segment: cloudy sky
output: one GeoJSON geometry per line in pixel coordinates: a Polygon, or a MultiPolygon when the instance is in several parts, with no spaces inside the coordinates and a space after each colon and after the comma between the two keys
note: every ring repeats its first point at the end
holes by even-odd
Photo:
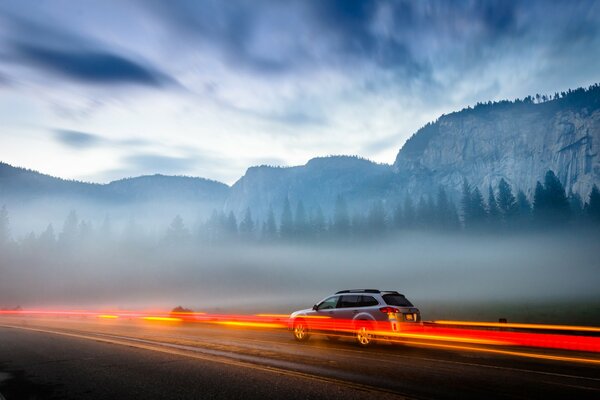
{"type": "Polygon", "coordinates": [[[334,154],[354,154],[390,164],[406,139],[426,122],[476,102],[560,91],[600,81],[600,2],[575,1],[383,1],[275,0],[85,1],[3,0],[0,4],[0,161],[63,177],[102,182],[129,176],[157,173],[200,176],[232,183],[252,164],[299,165],[313,157],[334,154]]]}

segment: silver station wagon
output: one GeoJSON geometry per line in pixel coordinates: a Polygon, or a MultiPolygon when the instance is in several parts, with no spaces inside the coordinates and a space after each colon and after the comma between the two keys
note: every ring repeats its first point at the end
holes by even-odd
{"type": "Polygon", "coordinates": [[[289,328],[293,333],[295,339],[302,342],[307,340],[313,333],[326,335],[329,339],[334,340],[344,336],[353,336],[359,345],[364,346],[370,345],[378,335],[382,335],[386,332],[399,332],[403,323],[415,324],[421,321],[420,311],[403,295],[395,291],[384,291],[373,289],[356,289],[352,290],[343,290],[325,298],[310,309],[296,311],[290,315],[289,328]]]}

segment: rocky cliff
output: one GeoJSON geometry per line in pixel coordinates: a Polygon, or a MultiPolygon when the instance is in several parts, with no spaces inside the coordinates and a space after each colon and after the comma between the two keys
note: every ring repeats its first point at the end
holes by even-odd
{"type": "Polygon", "coordinates": [[[394,163],[394,171],[403,177],[407,192],[416,195],[429,192],[438,185],[443,185],[455,193],[459,192],[464,178],[483,189],[491,185],[496,187],[500,179],[504,177],[515,189],[521,189],[531,195],[537,180],[541,180],[548,169],[553,170],[565,186],[567,192],[579,193],[586,200],[594,183],[600,184],[600,87],[596,86],[586,90],[580,89],[565,94],[557,99],[538,104],[530,100],[513,102],[489,103],[441,117],[437,121],[422,128],[401,149],[394,163]]]}

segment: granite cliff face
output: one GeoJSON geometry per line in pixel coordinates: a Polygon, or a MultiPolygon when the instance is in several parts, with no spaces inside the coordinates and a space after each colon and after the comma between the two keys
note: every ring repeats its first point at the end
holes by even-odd
{"type": "Polygon", "coordinates": [[[460,192],[463,178],[485,190],[490,185],[496,187],[501,178],[507,179],[515,191],[519,188],[531,195],[537,181],[542,179],[548,169],[554,170],[568,192],[578,193],[585,200],[589,194],[593,184],[600,184],[600,90],[596,88],[554,100],[539,104],[528,102],[486,104],[441,117],[435,123],[427,125],[415,134],[400,151],[394,164],[394,171],[402,177],[407,192],[416,196],[431,192],[437,185],[442,185],[455,194],[460,192]]]}

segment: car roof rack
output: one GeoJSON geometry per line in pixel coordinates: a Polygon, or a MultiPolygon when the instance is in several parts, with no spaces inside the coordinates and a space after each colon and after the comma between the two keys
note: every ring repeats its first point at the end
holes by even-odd
{"type": "Polygon", "coordinates": [[[335,293],[335,294],[350,293],[381,293],[381,291],[376,289],[354,289],[350,290],[342,290],[335,293]]]}

